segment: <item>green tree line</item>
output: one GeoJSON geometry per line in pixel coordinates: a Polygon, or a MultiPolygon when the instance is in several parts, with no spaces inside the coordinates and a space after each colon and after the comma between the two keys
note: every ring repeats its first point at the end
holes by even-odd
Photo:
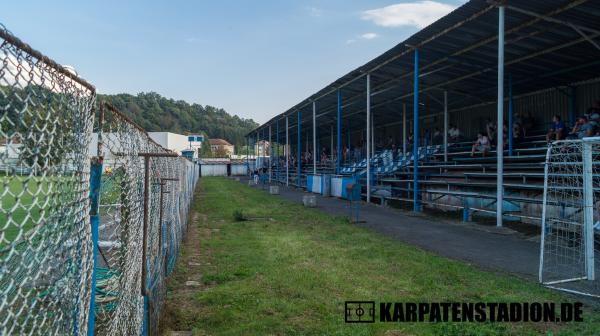
{"type": "Polygon", "coordinates": [[[147,131],[166,131],[183,134],[187,133],[204,134],[211,138],[219,138],[224,139],[236,146],[236,151],[246,144],[243,136],[259,125],[254,120],[241,118],[236,115],[231,115],[223,109],[207,105],[203,106],[199,104],[190,104],[182,100],[169,99],[154,92],[134,94],[127,94],[105,95],[99,95],[99,98],[108,101],[147,131]]]}

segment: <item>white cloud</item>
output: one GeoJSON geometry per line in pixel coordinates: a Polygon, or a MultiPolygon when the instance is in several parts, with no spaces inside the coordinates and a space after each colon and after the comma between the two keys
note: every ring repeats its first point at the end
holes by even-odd
{"type": "Polygon", "coordinates": [[[365,20],[374,22],[376,25],[386,27],[413,26],[419,28],[423,28],[455,9],[456,7],[451,5],[429,0],[420,1],[396,4],[380,8],[369,10],[363,12],[361,18],[365,20]]]}
{"type": "Polygon", "coordinates": [[[368,33],[364,33],[353,38],[346,40],[346,43],[347,45],[355,43],[359,41],[360,40],[371,40],[376,38],[380,36],[379,35],[375,33],[370,32],[368,33]]]}
{"type": "Polygon", "coordinates": [[[365,33],[359,36],[363,39],[370,40],[378,37],[378,34],[374,33],[365,33]]]}
{"type": "Polygon", "coordinates": [[[307,10],[310,16],[314,17],[318,17],[322,16],[323,12],[320,8],[314,7],[307,7],[307,10]]]}

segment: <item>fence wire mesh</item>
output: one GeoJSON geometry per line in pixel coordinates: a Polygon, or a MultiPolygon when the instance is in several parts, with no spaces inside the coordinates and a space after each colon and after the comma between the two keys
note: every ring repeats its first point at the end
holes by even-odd
{"type": "Polygon", "coordinates": [[[85,329],[91,289],[89,283],[92,267],[89,216],[89,160],[88,151],[93,117],[92,110],[95,100],[95,91],[91,86],[21,42],[0,24],[0,179],[2,186],[0,197],[0,334],[68,334],[85,329]]]}
{"type": "Polygon", "coordinates": [[[548,286],[566,291],[593,296],[600,297],[600,138],[590,138],[583,140],[562,141],[553,143],[548,149],[545,176],[545,185],[540,266],[540,281],[548,286]]]}
{"type": "Polygon", "coordinates": [[[110,104],[97,102],[94,87],[17,39],[0,24],[0,181],[2,185],[0,196],[0,334],[64,335],[69,334],[132,335],[146,333],[157,335],[160,310],[166,293],[165,280],[173,267],[179,246],[186,230],[187,217],[195,185],[199,176],[196,165],[160,146],[143,130],[110,104]]]}

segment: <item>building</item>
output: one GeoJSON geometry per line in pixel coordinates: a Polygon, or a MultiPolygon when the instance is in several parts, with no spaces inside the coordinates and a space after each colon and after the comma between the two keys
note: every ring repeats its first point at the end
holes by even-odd
{"type": "Polygon", "coordinates": [[[230,143],[223,139],[209,139],[210,149],[211,147],[211,152],[214,154],[222,154],[227,157],[228,157],[234,154],[234,145],[230,144],[230,143]]]}
{"type": "MultiPolygon", "coordinates": [[[[199,150],[202,146],[203,136],[199,135],[185,135],[168,132],[148,132],[149,137],[154,141],[163,147],[176,153],[184,156],[192,160],[197,159],[199,150]]],[[[95,156],[97,151],[98,137],[97,133],[93,133],[89,148],[90,155],[95,156]]],[[[103,138],[104,142],[116,142],[120,141],[116,134],[108,133],[104,133],[103,138]]],[[[111,155],[108,151],[107,147],[105,145],[102,155],[106,158],[110,159],[111,155]]]]}

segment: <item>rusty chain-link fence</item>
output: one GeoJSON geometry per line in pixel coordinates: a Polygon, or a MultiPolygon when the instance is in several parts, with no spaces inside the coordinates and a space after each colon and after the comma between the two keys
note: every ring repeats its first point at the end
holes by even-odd
{"type": "Polygon", "coordinates": [[[136,335],[158,332],[158,316],[166,292],[165,279],[171,270],[185,231],[193,190],[199,177],[196,165],[155,143],[146,132],[109,104],[96,101],[95,88],[67,69],[24,44],[0,25],[0,179],[2,190],[0,194],[0,334],[64,335],[69,334],[136,335]]]}

